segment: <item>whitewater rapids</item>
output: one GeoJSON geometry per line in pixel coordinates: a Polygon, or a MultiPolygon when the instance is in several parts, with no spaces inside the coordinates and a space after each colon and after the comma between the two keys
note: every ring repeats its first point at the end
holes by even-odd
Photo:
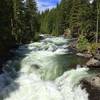
{"type": "Polygon", "coordinates": [[[18,59],[14,61],[9,61],[7,65],[3,70],[4,70],[4,73],[0,75],[0,100],[88,100],[88,94],[85,89],[82,89],[80,82],[84,77],[88,76],[88,68],[80,68],[69,70],[65,72],[64,71],[64,67],[65,67],[67,63],[62,61],[63,60],[59,59],[63,55],[70,53],[69,52],[67,48],[68,46],[68,40],[63,38],[64,37],[53,37],[51,38],[47,38],[42,40],[42,41],[21,46],[16,52],[17,58],[24,58],[20,61],[20,63],[18,59]],[[17,71],[15,67],[16,66],[16,62],[18,63],[17,66],[20,65],[20,70],[17,71]],[[10,71],[7,69],[11,69],[10,71]]]}

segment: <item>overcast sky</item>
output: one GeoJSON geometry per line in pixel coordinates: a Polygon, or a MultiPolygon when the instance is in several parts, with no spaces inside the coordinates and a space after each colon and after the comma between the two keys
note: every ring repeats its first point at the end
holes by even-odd
{"type": "Polygon", "coordinates": [[[56,7],[57,3],[61,2],[59,1],[61,0],[36,0],[39,12],[40,11],[41,12],[46,10],[47,9],[51,9],[55,7],[56,7]]]}

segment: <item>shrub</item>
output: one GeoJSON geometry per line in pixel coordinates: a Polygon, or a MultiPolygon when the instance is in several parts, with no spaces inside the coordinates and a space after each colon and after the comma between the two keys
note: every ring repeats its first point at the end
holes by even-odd
{"type": "Polygon", "coordinates": [[[96,53],[97,49],[99,46],[97,43],[90,43],[88,47],[88,52],[94,54],[96,53]]]}
{"type": "Polygon", "coordinates": [[[86,36],[80,35],[78,41],[76,48],[77,46],[77,48],[80,52],[85,51],[89,50],[88,49],[89,42],[88,41],[85,37],[86,36]]]}

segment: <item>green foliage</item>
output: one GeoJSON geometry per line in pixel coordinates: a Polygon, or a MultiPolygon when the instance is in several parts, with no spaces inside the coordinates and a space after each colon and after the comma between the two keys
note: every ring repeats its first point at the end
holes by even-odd
{"type": "MultiPolygon", "coordinates": [[[[33,40],[33,39],[35,35],[36,30],[37,32],[37,26],[36,28],[37,24],[37,20],[36,15],[37,17],[36,10],[37,12],[36,4],[34,0],[26,0],[26,4],[25,13],[25,32],[26,34],[27,33],[28,40],[27,38],[28,41],[33,40]]],[[[25,35],[26,35],[25,33],[24,36],[25,35]]]]}
{"type": "MultiPolygon", "coordinates": [[[[89,3],[89,0],[61,0],[61,4],[57,4],[56,8],[54,8],[51,10],[47,10],[41,14],[37,13],[37,9],[35,0],[0,0],[0,49],[1,47],[3,52],[5,48],[8,48],[17,43],[28,43],[31,41],[38,40],[38,32],[44,33],[51,34],[56,36],[64,34],[65,30],[66,32],[68,28],[71,32],[72,37],[79,36],[81,35],[79,34],[83,34],[87,38],[94,37],[95,34],[97,30],[97,11],[99,12],[98,15],[98,24],[100,25],[100,0],[94,0],[92,4],[89,3]],[[97,6],[98,3],[98,8],[97,6]]],[[[80,45],[77,47],[82,48],[81,45],[81,44],[84,45],[88,41],[81,37],[82,38],[79,37],[80,43],[80,45]]],[[[83,46],[83,51],[85,48],[85,46],[83,46]]],[[[99,28],[99,33],[100,33],[100,27],[99,28]]],[[[100,38],[100,34],[99,34],[99,38],[100,38]]]]}
{"type": "Polygon", "coordinates": [[[15,38],[15,39],[19,44],[21,41],[22,34],[24,30],[24,28],[23,30],[24,24],[24,20],[23,22],[24,16],[24,12],[23,14],[24,9],[24,5],[23,0],[12,0],[13,5],[12,6],[12,11],[13,9],[12,14],[13,14],[11,20],[12,20],[11,24],[12,28],[12,34],[15,38]]]}
{"type": "Polygon", "coordinates": [[[36,6],[36,2],[33,0],[26,0],[26,2],[23,0],[0,0],[0,51],[2,54],[2,51],[7,51],[13,46],[17,44],[15,43],[28,43],[33,40],[34,40],[35,33],[38,31],[39,31],[39,24],[38,24],[39,22],[37,18],[38,18],[37,10],[36,6]]]}
{"type": "Polygon", "coordinates": [[[39,33],[37,32],[34,37],[34,40],[32,41],[39,41],[40,37],[39,39],[39,33]]]}
{"type": "Polygon", "coordinates": [[[80,15],[81,9],[81,0],[73,0],[72,5],[72,7],[70,13],[70,27],[71,29],[73,34],[76,33],[80,34],[79,33],[79,30],[80,26],[81,22],[80,24],[81,19],[80,21],[81,16],[80,18],[81,13],[80,15]]]}
{"type": "Polygon", "coordinates": [[[76,46],[78,50],[82,52],[82,51],[86,51],[88,48],[89,43],[87,39],[84,37],[86,36],[80,35],[78,41],[77,46],[76,46]]]}
{"type": "Polygon", "coordinates": [[[1,56],[4,52],[5,55],[5,51],[8,51],[10,47],[12,47],[14,44],[15,43],[13,35],[10,33],[12,32],[11,29],[12,29],[11,25],[12,11],[12,1],[10,0],[0,0],[0,54],[1,56]]]}
{"type": "Polygon", "coordinates": [[[40,31],[44,33],[50,34],[57,35],[63,34],[64,30],[65,27],[63,21],[64,23],[63,16],[60,16],[64,13],[63,12],[60,7],[61,6],[57,5],[57,8],[55,8],[50,11],[48,10],[41,14],[41,26],[40,31]]]}
{"type": "Polygon", "coordinates": [[[95,54],[96,53],[97,45],[96,43],[92,43],[90,44],[89,44],[88,48],[88,52],[92,54],[95,54]]]}
{"type": "Polygon", "coordinates": [[[97,48],[100,48],[100,43],[89,43],[88,50],[88,52],[94,55],[96,54],[97,48]]]}
{"type": "Polygon", "coordinates": [[[25,0],[27,1],[21,0],[12,0],[12,16],[11,21],[12,19],[11,23],[12,29],[12,35],[14,36],[17,43],[28,43],[34,39],[35,34],[38,30],[37,31],[38,25],[37,16],[38,18],[37,13],[36,2],[33,0],[25,0]]]}
{"type": "MultiPolygon", "coordinates": [[[[64,30],[67,30],[65,29],[70,28],[72,36],[74,37],[78,37],[81,33],[85,35],[87,38],[91,38],[92,34],[94,38],[94,35],[96,35],[91,33],[96,33],[96,29],[97,13],[97,0],[94,0],[92,4],[90,4],[89,0],[62,0],[60,4],[57,5],[57,7],[49,11],[49,10],[46,11],[41,14],[41,25],[40,32],[46,33],[48,34],[59,35],[64,34],[64,30]]],[[[100,11],[100,0],[98,0],[99,6],[99,13],[100,11]]],[[[100,12],[99,14],[99,25],[100,23],[100,12]]],[[[99,28],[99,33],[100,31],[100,26],[99,28]]]]}

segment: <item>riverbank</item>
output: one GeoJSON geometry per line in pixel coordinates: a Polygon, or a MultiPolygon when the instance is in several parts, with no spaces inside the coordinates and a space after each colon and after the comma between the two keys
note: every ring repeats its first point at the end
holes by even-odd
{"type": "Polygon", "coordinates": [[[94,52],[96,53],[88,52],[87,50],[79,51],[81,50],[77,48],[78,40],[79,39],[74,39],[76,40],[72,39],[75,41],[71,41],[70,46],[69,44],[70,51],[71,49],[73,53],[74,52],[77,56],[82,57],[88,59],[87,63],[86,64],[87,67],[92,68],[100,68],[100,47],[98,46],[96,51],[94,52]]]}
{"type": "Polygon", "coordinates": [[[82,57],[88,59],[88,60],[85,65],[87,67],[91,70],[98,72],[96,73],[91,76],[83,78],[80,82],[82,85],[83,89],[87,89],[86,90],[89,94],[88,98],[90,99],[88,100],[100,100],[100,50],[99,46],[96,52],[94,53],[96,54],[89,53],[85,51],[81,52],[79,51],[81,50],[77,49],[77,47],[78,41],[77,43],[78,39],[77,41],[73,41],[71,42],[69,47],[75,52],[76,52],[76,55],[80,57],[82,57]]]}

